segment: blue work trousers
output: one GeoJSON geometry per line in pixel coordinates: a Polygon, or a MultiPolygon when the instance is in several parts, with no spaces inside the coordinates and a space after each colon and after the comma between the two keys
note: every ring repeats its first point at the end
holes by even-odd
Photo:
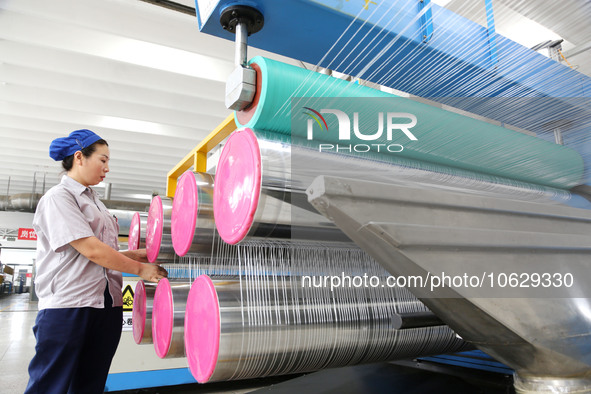
{"type": "Polygon", "coordinates": [[[122,307],[112,307],[111,298],[106,291],[105,309],[100,309],[87,307],[79,308],[45,309],[39,311],[33,331],[37,340],[36,353],[29,366],[29,382],[25,393],[103,393],[110,365],[120,340],[122,327],[122,307]]]}

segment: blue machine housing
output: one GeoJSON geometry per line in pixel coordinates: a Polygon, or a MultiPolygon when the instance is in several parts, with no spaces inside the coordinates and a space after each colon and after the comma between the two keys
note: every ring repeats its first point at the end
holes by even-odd
{"type": "Polygon", "coordinates": [[[496,35],[495,44],[491,45],[488,29],[439,6],[431,4],[432,34],[428,40],[423,40],[427,27],[422,21],[427,8],[414,0],[370,2],[364,8],[365,0],[244,0],[219,0],[209,15],[201,15],[197,0],[198,21],[201,32],[232,40],[235,35],[222,29],[219,20],[221,11],[232,4],[249,5],[260,10],[265,18],[265,30],[249,37],[249,45],[331,69],[424,97],[591,97],[591,78],[575,71],[564,65],[535,52],[500,35],[496,35]]]}
{"type": "Polygon", "coordinates": [[[263,30],[249,37],[248,45],[330,69],[446,104],[537,133],[539,137],[554,141],[553,130],[559,127],[564,136],[564,143],[579,152],[585,160],[587,171],[585,183],[591,183],[591,141],[587,138],[591,116],[591,78],[495,33],[491,2],[486,2],[489,28],[482,26],[434,4],[429,1],[403,0],[393,1],[341,0],[196,0],[198,23],[202,32],[234,41],[234,35],[222,29],[219,20],[220,14],[226,7],[238,4],[251,6],[261,11],[265,19],[263,30]],[[478,98],[476,102],[464,98],[478,98]],[[509,112],[498,108],[512,108],[509,112]]]}

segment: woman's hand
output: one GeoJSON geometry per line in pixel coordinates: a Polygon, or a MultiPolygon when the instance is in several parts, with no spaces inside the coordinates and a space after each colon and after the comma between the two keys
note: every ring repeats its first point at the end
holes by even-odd
{"type": "Polygon", "coordinates": [[[140,269],[139,276],[143,279],[152,282],[158,282],[161,278],[166,278],[168,274],[166,270],[159,265],[146,263],[142,263],[140,269]]]}
{"type": "Polygon", "coordinates": [[[166,270],[157,264],[144,263],[143,261],[147,261],[145,249],[130,251],[119,252],[114,249],[93,236],[71,241],[70,245],[83,255],[90,260],[103,267],[140,276],[143,279],[153,282],[157,282],[168,275],[166,270]]]}

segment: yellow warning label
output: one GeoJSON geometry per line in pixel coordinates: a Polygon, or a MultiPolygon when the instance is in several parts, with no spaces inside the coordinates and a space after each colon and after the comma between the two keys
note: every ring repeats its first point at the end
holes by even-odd
{"type": "Polygon", "coordinates": [[[133,309],[134,293],[132,289],[131,285],[127,285],[124,289],[122,293],[123,303],[123,311],[132,311],[133,309]]]}

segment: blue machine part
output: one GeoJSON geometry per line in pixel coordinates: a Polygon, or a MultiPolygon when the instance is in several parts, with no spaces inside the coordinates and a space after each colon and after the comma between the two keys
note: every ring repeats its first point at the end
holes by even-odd
{"type": "Polygon", "coordinates": [[[438,363],[458,366],[492,372],[512,375],[514,371],[509,367],[495,360],[485,353],[479,350],[475,350],[453,354],[447,354],[428,357],[422,357],[419,359],[438,363]]]}
{"type": "Polygon", "coordinates": [[[196,0],[198,20],[202,32],[234,41],[233,34],[223,30],[219,22],[220,12],[230,5],[242,4],[257,8],[265,16],[265,25],[262,31],[249,37],[249,45],[348,74],[423,97],[591,97],[591,78],[584,75],[495,33],[491,5],[487,3],[489,28],[485,28],[429,1],[426,6],[415,0],[388,1],[344,0],[244,0],[196,0]],[[424,39],[427,22],[432,21],[432,37],[424,39]],[[495,51],[491,48],[496,40],[495,51]]]}
{"type": "Polygon", "coordinates": [[[496,33],[494,18],[494,14],[492,0],[485,0],[486,13],[487,17],[487,23],[489,43],[491,62],[496,67],[497,60],[496,33]]]}
{"type": "Polygon", "coordinates": [[[222,29],[219,20],[221,13],[227,6],[241,4],[256,8],[264,14],[265,24],[261,31],[249,37],[248,45],[327,68],[433,100],[534,132],[541,138],[553,141],[553,127],[559,123],[566,145],[578,151],[583,156],[588,175],[584,183],[591,184],[591,150],[587,141],[591,125],[591,108],[588,104],[591,97],[591,78],[495,33],[492,2],[487,0],[481,5],[486,8],[488,26],[484,27],[426,0],[369,1],[363,0],[196,0],[198,23],[202,32],[234,41],[234,35],[222,29]],[[468,98],[505,98],[506,102],[493,101],[475,106],[468,98]]]}
{"type": "Polygon", "coordinates": [[[139,389],[145,388],[177,385],[195,383],[197,382],[190,372],[188,368],[178,368],[176,369],[171,369],[147,371],[130,372],[109,374],[106,383],[105,392],[120,391],[124,390],[139,389]]]}

